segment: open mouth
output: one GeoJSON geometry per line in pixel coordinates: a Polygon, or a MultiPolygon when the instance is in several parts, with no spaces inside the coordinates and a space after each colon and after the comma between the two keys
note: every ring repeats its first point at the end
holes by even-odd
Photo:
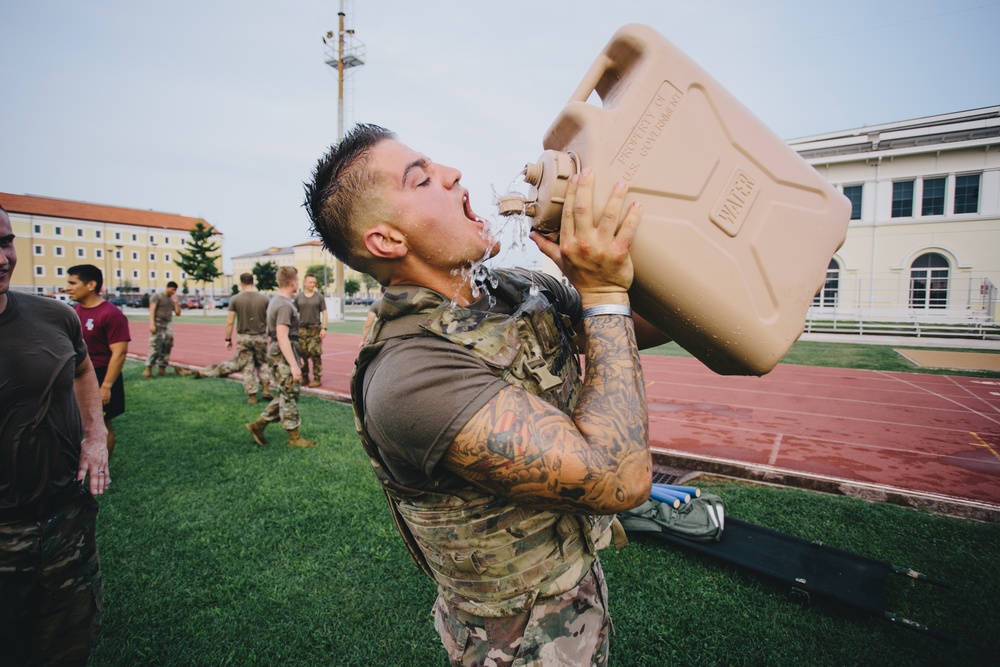
{"type": "Polygon", "coordinates": [[[467,218],[482,225],[485,225],[486,221],[475,213],[472,209],[470,204],[468,192],[466,191],[462,197],[463,210],[467,218]]]}

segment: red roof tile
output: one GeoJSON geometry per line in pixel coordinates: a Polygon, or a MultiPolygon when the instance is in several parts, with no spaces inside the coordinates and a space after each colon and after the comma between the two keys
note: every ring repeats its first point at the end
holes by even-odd
{"type": "Polygon", "coordinates": [[[71,219],[186,231],[194,228],[197,222],[202,222],[217,233],[222,234],[219,230],[203,219],[147,210],[125,208],[52,198],[27,195],[19,195],[0,192],[0,203],[8,212],[71,219]]]}

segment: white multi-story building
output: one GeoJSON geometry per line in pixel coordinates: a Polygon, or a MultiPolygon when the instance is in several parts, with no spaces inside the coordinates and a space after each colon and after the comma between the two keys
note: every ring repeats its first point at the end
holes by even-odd
{"type": "Polygon", "coordinates": [[[843,192],[853,205],[846,241],[830,262],[827,283],[816,299],[809,315],[813,320],[908,321],[922,323],[996,322],[997,314],[997,286],[1000,282],[1000,106],[983,108],[816,135],[788,141],[789,145],[843,192]]]}

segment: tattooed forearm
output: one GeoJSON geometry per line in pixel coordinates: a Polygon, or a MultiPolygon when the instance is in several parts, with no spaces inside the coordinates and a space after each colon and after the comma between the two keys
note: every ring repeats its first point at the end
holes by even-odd
{"type": "Polygon", "coordinates": [[[583,390],[571,420],[557,409],[521,389],[504,389],[468,422],[445,455],[444,464],[454,472],[491,492],[513,498],[522,503],[565,512],[613,513],[638,504],[648,495],[651,470],[644,389],[631,319],[623,316],[601,316],[587,319],[585,329],[588,340],[586,374],[583,390]]]}

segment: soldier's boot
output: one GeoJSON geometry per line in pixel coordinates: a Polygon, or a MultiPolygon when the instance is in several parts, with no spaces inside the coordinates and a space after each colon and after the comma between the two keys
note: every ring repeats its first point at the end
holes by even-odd
{"type": "Polygon", "coordinates": [[[256,394],[249,394],[247,398],[247,402],[250,404],[257,404],[258,400],[256,394]]]}
{"type": "Polygon", "coordinates": [[[245,425],[258,446],[263,446],[267,444],[264,435],[264,430],[269,423],[261,419],[257,419],[256,421],[249,423],[245,425]]]}
{"type": "Polygon", "coordinates": [[[321,385],[321,381],[318,377],[314,377],[314,379],[308,385],[308,387],[313,388],[320,387],[321,385]]]}
{"type": "Polygon", "coordinates": [[[142,373],[142,377],[146,378],[150,378],[152,377],[151,366],[146,366],[143,371],[142,373]]]}
{"type": "Polygon", "coordinates": [[[271,400],[274,398],[269,389],[269,382],[262,382],[262,398],[267,400],[271,400]]]}
{"type": "Polygon", "coordinates": [[[185,377],[192,377],[196,379],[203,377],[201,372],[182,368],[180,367],[175,367],[175,371],[177,375],[185,377]]]}
{"type": "Polygon", "coordinates": [[[317,446],[315,442],[304,438],[300,435],[299,428],[288,430],[288,447],[308,448],[317,446]]]}
{"type": "Polygon", "coordinates": [[[166,367],[160,366],[162,367],[159,367],[157,375],[160,376],[167,376],[166,367]]]}

